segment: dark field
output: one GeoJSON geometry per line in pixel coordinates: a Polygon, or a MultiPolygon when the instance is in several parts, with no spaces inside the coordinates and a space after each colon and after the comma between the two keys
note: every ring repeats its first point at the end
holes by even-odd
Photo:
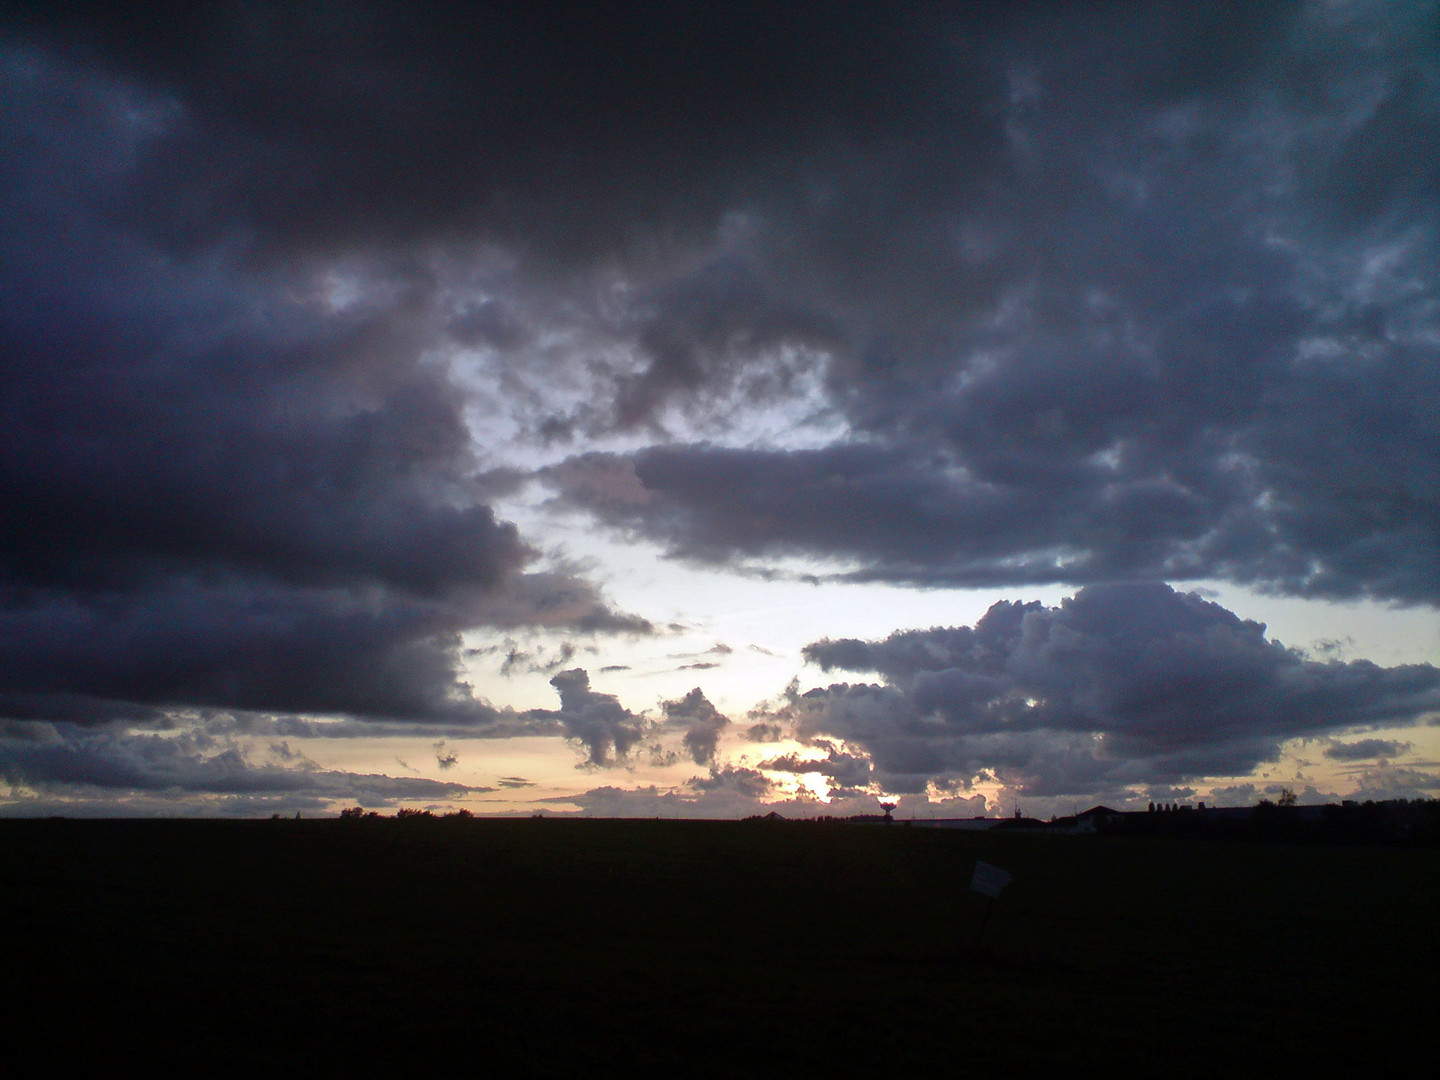
{"type": "Polygon", "coordinates": [[[6,982],[23,1000],[5,1011],[7,1061],[32,1048],[50,1065],[178,1065],[230,1072],[278,1071],[557,1074],[603,1067],[680,1075],[771,1073],[889,1076],[935,1068],[955,1076],[993,1067],[1018,1076],[1090,1065],[1115,1076],[1275,1075],[1299,1067],[1376,1076],[1397,1069],[1406,1047],[1433,1047],[1440,851],[983,834],[844,824],[553,820],[0,822],[6,982]],[[977,947],[985,900],[967,887],[977,857],[1014,873],[977,947]]]}

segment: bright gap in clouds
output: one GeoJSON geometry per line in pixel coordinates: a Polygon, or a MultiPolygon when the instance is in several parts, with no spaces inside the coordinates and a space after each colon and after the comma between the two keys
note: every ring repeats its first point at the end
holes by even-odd
{"type": "Polygon", "coordinates": [[[1267,624],[1267,637],[1310,653],[1317,659],[1369,660],[1381,666],[1427,663],[1440,665],[1440,614],[1423,606],[1403,607],[1371,600],[1334,602],[1264,594],[1225,582],[1176,583],[1176,588],[1197,591],[1244,618],[1267,624]]]}
{"type": "MultiPolygon", "coordinates": [[[[997,600],[1039,601],[1051,608],[1076,592],[1072,585],[1019,586],[989,590],[905,588],[878,583],[803,580],[843,571],[844,567],[793,560],[771,564],[776,576],[745,575],[669,559],[658,545],[609,535],[582,519],[550,515],[542,505],[501,505],[501,515],[520,524],[523,532],[557,538],[564,556],[585,567],[610,595],[625,598],[625,607],[662,628],[657,638],[585,641],[583,659],[597,667],[624,667],[609,682],[632,686],[646,707],[650,698],[675,697],[693,684],[702,686],[715,704],[741,711],[779,691],[793,674],[808,686],[820,673],[802,671],[801,647],[824,637],[882,638],[897,630],[973,625],[997,600]]],[[[1174,582],[1177,591],[1194,591],[1247,619],[1266,624],[1266,637],[1318,659],[1369,660],[1380,665],[1440,663],[1440,618],[1427,608],[1400,608],[1374,601],[1335,602],[1273,596],[1223,582],[1174,582]]],[[[474,667],[477,691],[497,703],[529,708],[551,701],[554,692],[487,676],[484,663],[474,667]]],[[[512,640],[546,641],[544,634],[511,634],[512,640]]],[[[559,651],[559,638],[548,643],[551,657],[559,651]]]]}
{"type": "MultiPolygon", "coordinates": [[[[1061,586],[979,590],[917,590],[872,583],[749,577],[669,559],[655,545],[624,541],[574,521],[567,524],[552,517],[545,522],[545,535],[564,536],[567,554],[588,563],[610,593],[626,597],[627,607],[661,628],[656,637],[587,640],[511,635],[510,641],[548,669],[499,674],[501,653],[474,658],[470,678],[480,695],[517,709],[555,707],[555,690],[548,684],[567,639],[578,648],[562,666],[585,666],[596,690],[616,696],[628,709],[658,717],[660,702],[677,700],[697,686],[733,722],[718,746],[716,764],[752,768],[788,754],[823,761],[824,753],[800,743],[756,744],[743,737],[751,708],[777,698],[793,678],[802,692],[834,683],[879,680],[876,674],[825,672],[805,662],[801,649],[825,637],[882,640],[898,630],[974,625],[998,600],[1037,601],[1055,609],[1077,590],[1061,586]]],[[[1434,613],[1368,602],[1336,603],[1272,597],[1219,582],[1177,583],[1180,592],[1194,591],[1247,619],[1267,623],[1266,637],[1322,661],[1368,659],[1383,666],[1440,661],[1434,613]]],[[[1358,730],[1327,741],[1297,739],[1282,743],[1280,756],[1253,775],[1216,776],[1196,787],[1134,786],[1127,793],[1131,800],[1252,802],[1287,786],[1317,798],[1333,798],[1406,780],[1393,766],[1352,765],[1327,756],[1326,746],[1369,738],[1395,743],[1401,758],[1422,766],[1440,758],[1440,727],[1358,730]]],[[[573,749],[543,773],[542,783],[556,795],[597,784],[676,786],[706,770],[683,758],[662,773],[640,757],[622,774],[577,775],[573,749]]],[[[832,785],[819,771],[768,775],[775,784],[773,800],[808,796],[823,802],[805,813],[825,813],[832,785]]],[[[1011,812],[1017,800],[998,782],[979,777],[961,794],[986,796],[992,812],[1011,812]]],[[[971,816],[973,805],[943,810],[944,791],[935,790],[928,801],[904,800],[901,812],[926,816],[971,816]]],[[[1020,798],[1026,813],[1068,812],[1067,800],[1020,798]]],[[[793,561],[785,569],[795,574],[836,570],[793,561]]],[[[868,812],[863,805],[842,812],[868,812]]]]}
{"type": "MultiPolygon", "coordinates": [[[[594,680],[635,708],[651,707],[658,699],[678,697],[697,684],[722,711],[738,714],[781,691],[792,676],[813,682],[821,673],[811,669],[807,680],[801,648],[826,636],[880,638],[898,629],[973,624],[999,596],[974,591],[906,589],[872,583],[802,580],[802,576],[838,571],[795,559],[771,568],[787,576],[764,577],[696,566],[667,557],[656,545],[609,536],[586,521],[545,517],[545,535],[560,538],[564,556],[581,564],[613,596],[624,597],[626,609],[650,620],[660,630],[654,638],[581,640],[534,633],[504,635],[523,649],[543,645],[552,660],[566,639],[579,646],[573,664],[588,667],[594,680]]],[[[555,695],[543,679],[498,676],[498,659],[482,658],[470,668],[476,691],[497,704],[525,708],[552,705],[555,695]]],[[[1023,598],[1056,604],[1073,590],[1051,587],[1025,590],[1023,598]]],[[[526,531],[533,510],[511,505],[502,509],[526,531]]],[[[475,635],[472,642],[494,641],[494,635],[475,635]]]]}

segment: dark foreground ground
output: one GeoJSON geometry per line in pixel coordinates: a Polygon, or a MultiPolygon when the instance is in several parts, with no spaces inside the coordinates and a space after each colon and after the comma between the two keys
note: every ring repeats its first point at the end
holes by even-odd
{"type": "Polygon", "coordinates": [[[184,1067],[231,1073],[562,1075],[592,1069],[687,1076],[769,1073],[892,1076],[935,1070],[958,1076],[996,1068],[1021,1077],[1092,1065],[1110,1076],[1277,1076],[1316,1066],[1321,1074],[1387,1075],[1413,1047],[1433,1047],[1440,851],[983,834],[858,825],[527,820],[148,822],[0,821],[0,913],[8,987],[23,998],[3,1014],[5,1060],[40,1054],[35,1067],[184,1067]],[[1014,874],[977,946],[986,901],[967,889],[977,857],[1014,874]]]}

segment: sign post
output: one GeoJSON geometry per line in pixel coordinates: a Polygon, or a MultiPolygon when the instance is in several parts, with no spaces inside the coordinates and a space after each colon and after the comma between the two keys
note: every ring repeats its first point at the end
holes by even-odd
{"type": "Polygon", "coordinates": [[[1009,872],[981,861],[977,861],[973,873],[970,887],[974,891],[986,896],[988,900],[981,926],[976,939],[977,947],[983,937],[995,900],[1006,885],[1013,879],[1009,872]]]}

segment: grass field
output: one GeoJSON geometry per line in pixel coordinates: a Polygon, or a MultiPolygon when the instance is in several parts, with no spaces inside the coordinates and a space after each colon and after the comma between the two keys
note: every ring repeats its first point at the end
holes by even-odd
{"type": "Polygon", "coordinates": [[[1405,1047],[1432,1048],[1440,851],[1013,835],[818,823],[446,819],[414,821],[0,821],[5,949],[11,984],[25,999],[5,1015],[10,1061],[26,1047],[57,1063],[379,1074],[407,1070],[555,1075],[596,1067],[684,1076],[784,1070],[801,1075],[901,1075],[919,1071],[1045,1073],[1085,1065],[1116,1075],[1271,1075],[1301,1066],[1372,1076],[1397,1069],[1405,1047]],[[967,888],[977,858],[1014,874],[977,945],[986,900],[967,888]]]}

